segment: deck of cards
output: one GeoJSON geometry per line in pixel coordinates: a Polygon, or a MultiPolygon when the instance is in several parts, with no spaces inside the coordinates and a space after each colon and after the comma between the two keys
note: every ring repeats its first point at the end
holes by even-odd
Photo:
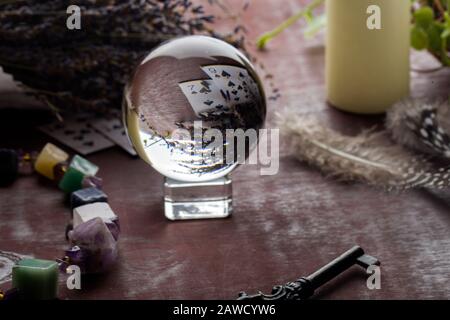
{"type": "Polygon", "coordinates": [[[136,153],[129,141],[120,119],[116,113],[100,117],[90,113],[82,113],[73,117],[65,118],[64,122],[55,122],[39,127],[38,129],[71,148],[78,153],[82,155],[86,155],[118,145],[134,157],[136,153]]]}

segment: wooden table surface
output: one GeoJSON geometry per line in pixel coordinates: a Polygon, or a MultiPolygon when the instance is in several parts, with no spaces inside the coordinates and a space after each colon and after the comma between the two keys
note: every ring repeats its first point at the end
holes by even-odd
{"type": "MultiPolygon", "coordinates": [[[[381,290],[367,290],[365,270],[354,267],[319,290],[316,299],[413,299],[450,298],[450,225],[449,198],[424,191],[413,191],[399,195],[389,195],[360,184],[344,184],[325,178],[317,171],[295,160],[284,146],[281,151],[280,170],[276,176],[259,176],[259,167],[250,165],[242,166],[233,174],[234,213],[231,218],[223,220],[171,222],[165,219],[162,204],[162,177],[140,159],[134,159],[116,147],[87,157],[101,167],[100,174],[104,179],[104,190],[109,196],[111,205],[120,218],[122,230],[119,242],[120,257],[115,269],[107,275],[82,280],[82,291],[69,291],[61,285],[60,298],[79,299],[207,299],[234,299],[240,291],[270,291],[272,285],[288,282],[313,271],[357,243],[382,261],[381,290]]],[[[275,78],[264,80],[269,91],[270,81],[281,90],[282,97],[276,101],[269,101],[268,127],[274,127],[274,111],[293,107],[303,113],[312,113],[322,118],[324,123],[348,133],[355,133],[371,124],[381,121],[380,117],[362,117],[341,113],[327,106],[324,95],[324,50],[322,38],[304,40],[300,26],[296,25],[271,42],[267,51],[256,53],[257,58],[275,78]]],[[[47,259],[59,258],[66,246],[64,230],[69,214],[62,193],[48,182],[33,175],[18,179],[11,187],[0,189],[0,249],[47,259]]],[[[49,138],[35,130],[35,126],[50,120],[48,113],[35,110],[1,109],[0,114],[0,147],[40,148],[49,138]]],[[[272,27],[302,5],[300,1],[257,0],[241,17],[248,31],[248,39],[253,41],[259,33],[272,27]]],[[[413,73],[413,95],[433,97],[447,95],[450,87],[450,69],[432,73],[413,73]]],[[[16,99],[3,91],[0,107],[6,108],[18,104],[16,99]]],[[[227,29],[231,22],[224,18],[217,21],[218,29],[227,29]]],[[[235,11],[242,7],[244,1],[230,1],[235,11]]],[[[20,105],[27,108],[27,100],[21,100],[20,105]]],[[[8,81],[3,81],[2,88],[9,87],[8,81]]]]}

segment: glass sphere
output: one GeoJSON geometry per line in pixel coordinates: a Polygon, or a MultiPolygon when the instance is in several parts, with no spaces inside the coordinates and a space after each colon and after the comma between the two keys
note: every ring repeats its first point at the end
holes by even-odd
{"type": "Polygon", "coordinates": [[[261,83],[250,61],[238,50],[224,41],[204,36],[187,36],[166,42],[155,49],[140,63],[125,90],[123,111],[127,132],[139,156],[164,176],[177,180],[191,182],[207,181],[223,177],[234,169],[256,146],[257,142],[246,144],[245,153],[224,157],[231,151],[236,149],[236,144],[226,137],[230,130],[242,129],[245,133],[250,129],[258,132],[264,123],[266,114],[266,101],[261,83]],[[222,135],[210,136],[210,129],[214,129],[213,133],[222,135]]]}

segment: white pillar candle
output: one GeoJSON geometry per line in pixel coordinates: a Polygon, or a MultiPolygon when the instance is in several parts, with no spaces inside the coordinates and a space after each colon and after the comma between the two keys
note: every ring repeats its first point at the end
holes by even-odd
{"type": "Polygon", "coordinates": [[[326,53],[326,73],[327,95],[330,104],[341,110],[357,113],[366,114],[382,113],[394,103],[409,94],[410,6],[410,0],[326,0],[327,28],[326,53]]]}

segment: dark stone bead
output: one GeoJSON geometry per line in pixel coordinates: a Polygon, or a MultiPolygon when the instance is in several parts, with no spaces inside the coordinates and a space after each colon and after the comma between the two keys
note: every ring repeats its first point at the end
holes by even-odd
{"type": "Polygon", "coordinates": [[[18,173],[19,163],[18,159],[18,155],[16,151],[9,149],[0,149],[0,185],[5,186],[12,183],[17,177],[18,173]]]}
{"type": "Polygon", "coordinates": [[[68,235],[71,230],[73,230],[73,225],[72,223],[68,223],[66,226],[65,231],[65,235],[67,242],[69,239],[68,235]]]}
{"type": "Polygon", "coordinates": [[[16,288],[10,288],[4,295],[4,296],[3,300],[7,301],[22,300],[23,298],[20,294],[19,290],[16,288]]]}
{"type": "Polygon", "coordinates": [[[68,165],[68,163],[66,162],[63,162],[56,164],[53,169],[54,180],[59,183],[63,177],[67,169],[68,165]]]}
{"type": "Polygon", "coordinates": [[[88,204],[99,202],[108,202],[108,198],[106,194],[101,190],[97,188],[93,187],[89,188],[87,188],[76,191],[71,194],[71,209],[72,209],[88,204]]]}

